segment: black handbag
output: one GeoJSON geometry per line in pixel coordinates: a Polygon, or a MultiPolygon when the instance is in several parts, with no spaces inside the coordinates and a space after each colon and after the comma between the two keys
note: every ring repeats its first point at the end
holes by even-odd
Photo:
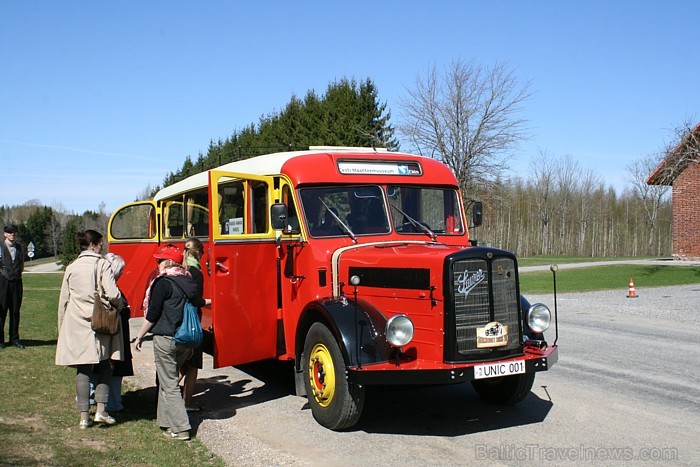
{"type": "Polygon", "coordinates": [[[91,328],[95,333],[109,335],[113,335],[119,333],[119,315],[118,310],[109,305],[105,305],[102,300],[97,272],[97,267],[100,262],[99,258],[95,264],[94,272],[95,280],[94,302],[91,323],[91,328]]]}

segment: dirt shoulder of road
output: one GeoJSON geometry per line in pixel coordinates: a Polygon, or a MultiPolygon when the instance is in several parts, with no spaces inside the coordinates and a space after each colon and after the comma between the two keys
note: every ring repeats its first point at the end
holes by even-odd
{"type": "Polygon", "coordinates": [[[61,263],[55,262],[44,263],[35,265],[25,262],[25,273],[50,273],[60,272],[64,269],[61,263]]]}

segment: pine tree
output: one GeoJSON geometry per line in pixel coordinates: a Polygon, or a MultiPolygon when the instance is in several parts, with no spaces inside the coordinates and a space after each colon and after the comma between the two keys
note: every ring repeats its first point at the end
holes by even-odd
{"type": "Polygon", "coordinates": [[[328,85],[325,95],[319,97],[314,90],[309,90],[303,100],[293,95],[288,103],[281,112],[268,114],[260,118],[257,125],[253,124],[235,132],[224,141],[210,141],[206,156],[201,155],[193,165],[190,155],[186,159],[180,171],[166,175],[164,182],[165,187],[187,176],[230,162],[267,153],[288,150],[296,150],[316,145],[324,145],[398,148],[398,142],[394,135],[394,129],[389,122],[390,116],[386,104],[379,101],[377,88],[369,78],[361,83],[343,78],[328,85]]]}
{"type": "Polygon", "coordinates": [[[77,258],[80,252],[80,249],[76,237],[78,230],[80,218],[76,216],[71,216],[68,220],[64,229],[62,250],[60,256],[61,261],[64,267],[77,258]]]}
{"type": "Polygon", "coordinates": [[[51,207],[44,207],[36,209],[30,214],[22,231],[21,237],[25,247],[31,242],[35,245],[35,258],[40,258],[49,256],[51,239],[47,236],[53,213],[51,207]]]}

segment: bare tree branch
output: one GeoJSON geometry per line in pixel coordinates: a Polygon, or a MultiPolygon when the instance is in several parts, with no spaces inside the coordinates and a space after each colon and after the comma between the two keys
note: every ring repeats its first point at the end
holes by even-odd
{"type": "Polygon", "coordinates": [[[674,137],[659,154],[655,155],[658,165],[651,167],[647,183],[654,185],[671,185],[677,176],[690,165],[696,163],[700,163],[700,124],[694,125],[691,119],[687,118],[684,122],[673,130],[674,137]]]}
{"type": "Polygon", "coordinates": [[[515,145],[529,136],[526,126],[527,121],[518,115],[522,105],[531,95],[527,84],[520,85],[515,76],[504,64],[497,64],[490,68],[485,68],[470,62],[455,59],[441,75],[433,65],[424,76],[417,78],[415,88],[407,90],[407,97],[399,101],[403,112],[403,119],[398,129],[413,146],[413,150],[420,154],[440,159],[452,169],[467,197],[498,179],[507,167],[515,145]]]}

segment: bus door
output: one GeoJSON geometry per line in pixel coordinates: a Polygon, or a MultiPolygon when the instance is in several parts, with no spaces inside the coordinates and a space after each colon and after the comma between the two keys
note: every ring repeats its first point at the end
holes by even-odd
{"type": "Polygon", "coordinates": [[[131,309],[131,317],[139,317],[143,316],[142,304],[151,273],[157,268],[153,255],[158,251],[160,239],[158,233],[158,220],[160,213],[154,201],[143,201],[130,204],[122,207],[112,215],[108,228],[109,251],[122,257],[126,264],[122,274],[118,281],[118,285],[126,297],[131,309]]]}
{"type": "Polygon", "coordinates": [[[214,367],[228,366],[276,357],[277,327],[276,261],[277,255],[275,233],[270,226],[269,205],[274,193],[273,178],[214,170],[209,171],[209,247],[207,267],[211,287],[214,367]]]}

